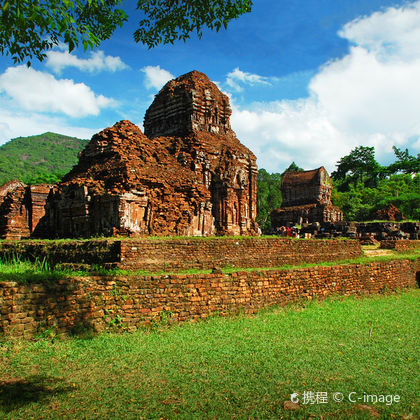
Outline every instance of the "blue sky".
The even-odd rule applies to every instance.
[[[194,69],[204,72],[230,97],[233,110],[231,124],[239,139],[257,155],[258,165],[272,172],[281,172],[293,161],[307,170],[323,165],[332,171],[338,159],[358,145],[375,146],[378,160],[384,164],[393,159],[392,146],[408,147],[412,153],[419,153],[420,147],[420,1],[367,0],[255,0],[252,12],[241,17],[219,33],[205,31],[201,40],[194,36],[190,40],[149,50],[133,41],[133,34],[141,17],[134,7],[135,1],[125,1],[130,20],[95,51],[77,50],[70,54],[60,47],[49,53],[44,63],[33,62],[32,67],[16,66],[6,56],[0,59],[0,144],[18,136],[32,135],[50,131],[86,138],[122,119],[128,119],[141,126],[145,112],[156,94],[166,81]]]

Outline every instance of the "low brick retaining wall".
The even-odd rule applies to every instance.
[[[125,268],[155,271],[164,270],[207,269],[216,266],[223,267],[228,266],[245,268],[256,267],[278,267],[285,264],[295,264],[342,260],[359,257],[362,253],[359,241],[349,240],[300,240],[274,237],[264,238],[254,238],[236,238],[176,239],[127,241],[121,242],[121,266]]]
[[[380,244],[380,248],[385,249],[393,249],[400,252],[407,251],[420,248],[420,240],[383,240]]]
[[[116,266],[124,269],[154,271],[175,271],[229,266],[246,268],[251,267],[276,267],[287,264],[313,263],[351,259],[362,255],[361,245],[355,240],[330,240],[296,239],[273,237],[266,237],[216,238],[188,238],[184,239],[166,238],[151,238],[116,240],[65,241],[38,241],[0,242],[0,258],[10,258],[17,254],[24,259],[47,260],[52,267],[59,263],[107,266]]]
[[[120,241],[109,240],[21,240],[19,241],[0,241],[0,258],[3,260],[10,260],[17,257],[24,260],[39,261],[46,261],[52,266],[62,263],[87,264],[89,265],[96,264],[101,266],[119,262],[121,246]]]
[[[385,262],[374,262],[364,265],[360,264],[305,268],[292,270],[237,272],[230,274],[209,274],[109,277],[64,278],[53,284],[19,284],[12,282],[0,282],[0,301],[1,305],[0,328],[3,335],[31,337],[51,326],[62,332],[67,332],[80,326],[102,331],[111,327],[132,330],[144,325],[159,321],[164,318],[175,322],[205,318],[213,314],[226,314],[240,310],[251,313],[265,306],[284,304],[302,299],[322,298],[333,295],[359,295],[380,293],[388,289],[398,289],[416,286],[416,272],[419,268],[419,264],[410,260],[396,260]]]

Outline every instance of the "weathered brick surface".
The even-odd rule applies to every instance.
[[[12,180],[0,186],[0,238],[5,239],[13,239],[18,240],[22,238],[28,238],[35,230],[40,220],[45,214],[45,207],[46,201],[52,187],[51,185],[45,184],[29,186],[17,180]]]
[[[67,241],[44,241],[23,240],[19,241],[0,241],[0,259],[5,261],[12,259],[16,256],[23,260],[37,261],[45,261],[51,266],[61,263],[86,264],[89,265],[95,264],[100,266],[104,266],[108,263],[118,263],[120,256],[120,242],[109,240],[93,240],[85,241],[81,240]]]
[[[415,249],[420,248],[420,240],[382,240],[381,243],[380,248],[385,249],[393,249],[400,252],[407,251]]]
[[[374,219],[380,220],[395,221],[400,221],[406,218],[404,216],[403,214],[394,204],[390,203],[389,205],[383,208],[378,210],[374,216]]]
[[[14,282],[0,282],[0,329],[4,335],[31,337],[38,332],[54,324],[59,331],[66,332],[81,324],[99,331],[116,327],[133,330],[141,326],[165,319],[175,322],[205,318],[215,313],[226,314],[240,310],[252,312],[265,306],[280,305],[303,299],[322,298],[333,295],[364,295],[384,292],[388,290],[415,287],[417,266],[415,262],[406,259],[387,262],[375,262],[365,265],[348,265],[306,268],[295,270],[248,272],[238,272],[230,274],[213,274],[107,277],[65,278],[54,284],[30,284],[20,285]]]
[[[229,118],[231,113],[228,98],[202,73],[193,71],[167,83],[158,94],[146,114],[144,123],[146,136],[140,129],[129,121],[121,121],[95,135],[80,155],[79,162],[57,187],[48,201],[45,220],[48,237],[132,236],[157,235],[208,236],[216,234],[237,235],[258,235],[258,227],[256,220],[257,198],[257,168],[255,155],[239,141],[230,126]]]
[[[362,252],[358,241],[346,240],[298,240],[274,237],[268,238],[253,238],[211,238],[203,240],[195,239],[135,240],[121,242],[121,266],[132,269],[141,269],[153,271],[160,270],[183,270],[191,268],[207,269],[215,266],[250,267],[276,267],[287,264],[311,263],[325,261],[334,261],[354,258],[360,256]]]
[[[53,266],[58,263],[89,264],[105,265],[114,264],[122,268],[152,271],[168,270],[173,271],[195,268],[204,269],[227,266],[240,267],[276,267],[286,264],[315,263],[315,262],[343,260],[358,257],[362,252],[359,242],[352,240],[309,240],[272,237],[267,238],[249,237],[247,238],[192,238],[178,239],[166,238],[114,240],[66,241],[36,241],[0,242],[0,258],[19,255],[24,259],[46,260]]]
[[[282,176],[281,190],[283,199],[281,208],[275,209],[270,214],[272,226],[275,229],[286,226],[290,223],[312,223],[317,222],[321,223],[342,221],[343,215],[339,208],[331,204],[331,195],[333,187],[330,177],[324,167],[313,170],[299,172],[289,171]]]

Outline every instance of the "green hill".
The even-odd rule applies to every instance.
[[[61,179],[78,161],[78,154],[87,144],[89,141],[54,133],[49,132],[39,135],[24,137],[19,137],[11,140],[0,147],[0,185],[12,179],[18,179],[28,184],[45,183],[55,183]]]

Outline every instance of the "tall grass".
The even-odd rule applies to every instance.
[[[32,283],[58,280],[69,275],[80,275],[86,273],[78,272],[72,272],[68,270],[52,269],[46,258],[40,259],[37,258],[33,261],[23,259],[17,254],[0,259],[0,281],[12,281],[22,283],[32,282]]]

